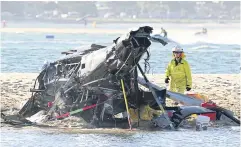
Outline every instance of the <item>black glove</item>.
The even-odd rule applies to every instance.
[[[165,80],[165,83],[169,83],[170,78],[169,80],[168,76]]]
[[[186,90],[189,91],[192,89],[190,87],[186,87]]]

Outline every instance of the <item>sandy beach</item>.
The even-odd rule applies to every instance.
[[[214,101],[218,105],[228,109],[234,112],[236,116],[240,117],[240,74],[193,74],[193,87],[192,91],[200,93],[205,95],[209,97],[209,99]],[[21,103],[29,98],[30,98],[31,94],[28,90],[33,87],[34,81],[38,74],[36,73],[1,73],[0,79],[1,83],[1,111],[7,111],[13,108],[18,109],[21,107]],[[164,85],[164,75],[160,74],[155,74],[153,75],[148,75],[149,80],[161,86]]]

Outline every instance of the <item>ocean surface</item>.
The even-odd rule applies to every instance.
[[[153,42],[149,49],[151,55],[149,62],[151,66],[149,73],[164,73],[166,66],[172,57],[171,48],[177,44],[180,44],[183,48],[186,55],[186,58],[190,65],[193,73],[204,74],[235,74],[240,73],[240,30],[238,25],[230,24],[216,26],[213,24],[207,24],[208,35],[193,35],[206,25],[178,25],[170,24],[163,27],[168,31],[168,38],[174,41],[165,46]],[[18,33],[1,33],[1,72],[39,72],[43,64],[46,60],[51,62],[61,57],[61,52],[78,47],[82,45],[90,44],[94,43],[99,44],[110,44],[118,37],[122,34],[97,34],[48,33],[29,33],[21,32],[21,28]],[[154,28],[154,33],[160,32],[160,25],[154,24],[99,24],[96,29],[109,29],[110,31],[113,29],[119,29],[128,31],[129,28],[134,28],[139,26],[148,25]],[[84,28],[81,24],[36,24],[13,24],[9,23],[7,26],[20,28],[22,27],[53,28]],[[54,35],[55,39],[46,39],[46,35]],[[91,28],[90,24],[87,28]],[[142,58],[146,58],[145,54]],[[139,62],[142,64],[143,60]]]
[[[193,73],[206,74],[240,74],[240,31],[239,24],[97,24],[97,29],[119,29],[128,30],[129,28],[146,25],[153,26],[155,34],[159,32],[162,26],[168,31],[168,37],[175,42],[163,47],[161,44],[153,43],[149,49],[151,56],[149,62],[151,66],[150,73],[164,73],[166,66],[172,57],[171,48],[177,43],[183,47]],[[42,146],[47,147],[54,146],[58,147],[67,146],[122,146],[126,147],[133,146],[184,147],[240,147],[240,127],[230,127],[210,128],[206,131],[196,131],[193,129],[181,129],[178,131],[154,131],[147,132],[137,131],[134,133],[121,133],[105,134],[87,133],[83,134],[79,133],[64,133],[57,130],[20,128],[9,128],[1,127],[1,146],[6,147],[30,147],[34,146],[38,147]],[[30,33],[22,32],[21,29],[17,32],[13,33],[1,33],[1,72],[7,73],[16,72],[26,73],[27,72],[32,72],[36,73],[40,71],[45,60],[53,61],[61,57],[61,52],[84,45],[93,43],[100,44],[109,44],[121,34],[88,34],[54,33]],[[23,23],[9,22],[7,27],[18,28],[83,28],[83,24],[56,24],[34,23]],[[194,36],[195,32],[201,31],[202,27],[207,27],[208,31],[208,35]],[[46,39],[46,35],[54,35],[55,39]],[[91,29],[91,24],[86,27]]]
[[[126,129],[126,133],[118,133],[118,129],[115,133],[102,133],[104,134],[96,133],[77,133],[67,132],[63,133],[57,130],[43,129],[25,129],[1,128],[1,146],[4,147],[63,147],[92,147],[96,146],[101,147],[145,147],[149,146],[160,147],[240,147],[240,127],[229,127],[227,128],[210,128],[206,131],[198,131],[188,130],[182,129],[178,131],[135,131],[131,132]]]

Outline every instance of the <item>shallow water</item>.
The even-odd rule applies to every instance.
[[[131,132],[127,130],[119,132],[121,130],[112,131],[112,133],[88,133],[88,130],[84,133],[72,133],[71,130],[67,131],[66,130],[64,134],[61,130],[45,129],[35,129],[29,128],[25,129],[1,128],[1,145],[4,147],[14,147],[12,146],[21,147],[29,146],[43,147],[56,146],[60,147],[69,146],[81,146],[79,147],[88,146],[118,146],[122,147],[137,146],[144,147],[148,146],[169,147],[199,147],[203,146],[208,147],[240,147],[240,127],[228,127],[226,128],[210,128],[206,131],[202,131],[188,130],[182,129],[178,131],[133,131]]]
[[[40,33],[1,33],[1,40],[2,44],[1,49],[1,67],[2,72],[39,72],[45,60],[53,61],[63,56],[60,53],[77,47],[81,45],[92,44],[90,43],[109,44],[113,42],[111,41],[115,39],[121,34],[71,34],[67,33],[63,34],[59,33],[53,34],[56,39],[47,39],[44,37],[48,34]],[[180,44],[184,49],[186,55],[186,59],[188,60],[192,70],[192,73],[219,74],[235,74],[240,73],[240,47],[238,42],[236,42],[238,36],[221,36],[215,32],[211,33],[207,36],[195,36],[192,34],[185,34],[185,30],[180,29],[171,30],[170,38]],[[151,55],[149,62],[151,66],[149,73],[164,73],[166,67],[168,63],[172,58],[171,49],[175,44],[171,43],[163,47],[161,44],[153,43],[149,49]],[[193,28],[189,27],[191,31],[196,32]],[[143,59],[140,64],[143,65]],[[238,28],[236,32],[240,32]],[[230,30],[230,34],[234,31]],[[216,38],[212,36],[216,34]],[[222,31],[221,27],[219,31]],[[233,40],[229,39],[233,37]],[[145,59],[146,55],[143,56]]]

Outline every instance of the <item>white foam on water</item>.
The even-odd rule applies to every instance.
[[[219,24],[215,23],[195,24],[177,24],[179,23],[173,24],[175,23],[169,24],[165,23],[161,24],[153,23],[136,23],[132,24],[98,24],[98,28],[102,29],[107,29],[111,30],[109,32],[110,32],[114,29],[121,30],[125,31],[127,33],[130,28],[136,28],[148,25],[154,28],[153,33],[160,33],[161,31],[161,27],[162,27],[167,30],[168,35],[168,39],[169,38],[181,44],[192,44],[198,42],[202,42],[218,44],[240,44],[240,28],[239,24]],[[208,33],[206,34],[208,35],[195,35],[196,32],[200,32],[203,28],[207,28]],[[71,25],[74,29],[75,28],[73,23],[73,25],[55,24],[55,28],[60,28],[60,26],[64,28],[69,28]],[[46,28],[47,28],[52,26],[49,24],[38,24]],[[26,27],[30,25],[32,24],[26,24]],[[22,31],[18,31],[20,32],[15,32],[18,33],[22,33]],[[104,35],[108,34],[109,33],[107,31]],[[33,34],[35,33],[30,33]]]
[[[216,49],[221,48],[219,46],[211,45],[199,45],[201,46],[196,46],[189,49],[193,50],[204,49],[208,48],[212,49]]]
[[[240,44],[240,30],[235,29],[225,30],[218,29],[216,30],[210,30],[207,35],[199,35],[201,36],[194,35],[195,32],[191,30],[180,30],[170,31],[169,35],[168,33],[169,38],[181,44],[192,44],[200,42],[218,44]]]
[[[167,24],[153,25],[154,30],[153,31],[154,33],[158,33],[162,32],[160,28],[162,27],[166,30],[168,34],[167,35],[170,39],[181,44],[193,44],[199,42],[203,42],[217,44],[240,44],[240,35],[241,33],[239,24],[223,24],[208,23],[204,24]],[[208,33],[206,34],[208,35],[195,35],[196,32],[201,32],[202,28],[207,28]]]

